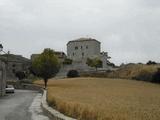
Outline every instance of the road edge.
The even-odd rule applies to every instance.
[[[46,100],[47,91],[45,90],[44,89],[41,102],[41,106],[44,111],[45,112],[50,116],[56,120],[78,120],[67,116],[66,116],[58,111],[49,106]]]

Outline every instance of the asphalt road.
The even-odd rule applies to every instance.
[[[37,91],[21,90],[16,90],[14,94],[10,94],[4,97],[1,97],[0,100],[0,120],[48,120],[50,119],[46,116],[44,114],[40,106],[41,93],[40,95]]]

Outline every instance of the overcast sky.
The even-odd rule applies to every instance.
[[[149,60],[160,62],[160,0],[0,0],[0,41],[3,45],[5,51],[9,50],[14,54],[21,54],[24,56],[29,58],[32,53],[37,53],[41,52],[45,48],[51,48],[55,50],[62,51],[66,52],[66,43],[70,40],[76,39],[82,37],[90,37],[94,38],[98,40],[102,43],[102,51],[107,51],[112,58],[111,61],[117,64],[123,63],[136,62],[145,62]]]

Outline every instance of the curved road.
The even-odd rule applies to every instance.
[[[4,97],[0,97],[0,120],[49,120],[49,118],[48,117],[44,115],[40,106],[41,94],[35,91],[23,90],[16,90],[14,94],[8,94],[8,95]]]

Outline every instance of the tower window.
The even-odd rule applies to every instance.
[[[84,57],[84,53],[82,53],[82,57]]]
[[[76,46],[75,49],[76,51],[78,48],[78,46]]]
[[[86,49],[88,49],[88,45],[87,44]]]
[[[12,72],[15,73],[15,69],[13,69]]]
[[[75,55],[73,52],[73,57]]]
[[[81,49],[83,49],[83,46],[81,46]]]
[[[14,65],[13,63],[12,67],[16,67],[15,63]]]

